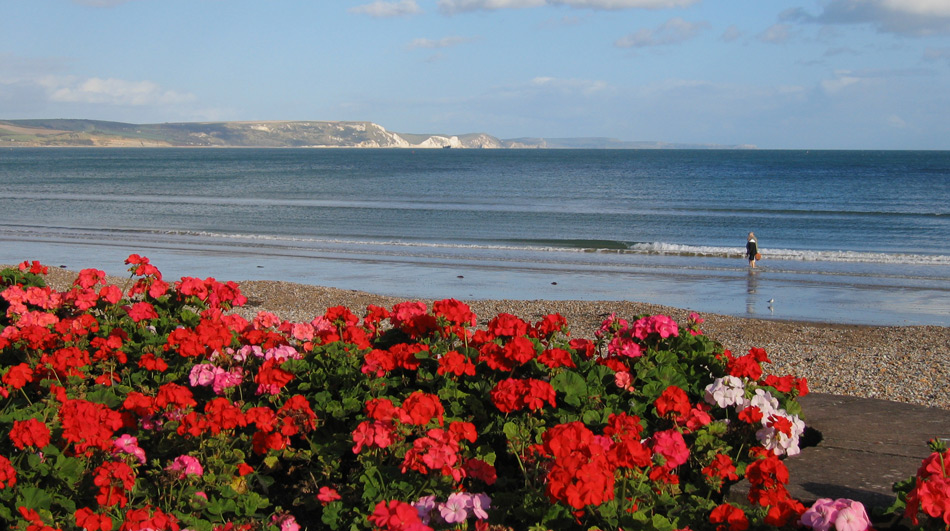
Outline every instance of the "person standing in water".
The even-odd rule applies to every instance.
[[[749,262],[749,266],[752,268],[756,268],[756,258],[758,253],[757,242],[756,238],[753,232],[749,232],[746,247],[746,251]]]

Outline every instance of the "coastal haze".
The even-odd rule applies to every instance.
[[[297,121],[302,120],[379,124],[388,131],[449,136],[480,132],[502,139],[606,138],[629,142],[732,146],[754,145],[764,149],[950,149],[950,2],[929,0],[357,0],[322,2],[298,0],[48,0],[3,2],[0,13],[0,120],[75,119],[140,124]]]
[[[287,121],[142,124],[132,124],[91,120],[50,119],[0,121],[0,147],[185,147],[354,148],[472,148],[477,149],[534,148],[661,149],[705,149],[750,148],[755,146],[690,145],[659,142],[629,142],[607,138],[525,138],[502,140],[482,132],[456,135],[389,132],[377,123],[365,122]]]

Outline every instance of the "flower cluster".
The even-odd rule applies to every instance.
[[[833,500],[826,498],[817,500],[801,517],[800,523],[816,531],[829,531],[833,529],[837,531],[865,531],[870,528],[871,522],[862,503],[847,499],[839,499]]]
[[[236,283],[186,277],[169,283],[146,257],[131,255],[127,261],[132,277],[124,289],[107,283],[103,271],[84,269],[70,288],[59,293],[44,284],[45,267],[33,261],[0,273],[0,430],[9,435],[0,444],[0,520],[12,528],[37,529],[76,526],[92,530],[187,529],[219,531],[299,528],[409,530],[445,529],[612,528],[709,528],[788,527],[805,518],[805,508],[787,495],[788,472],[779,457],[798,453],[803,426],[795,398],[808,392],[804,379],[764,374],[765,352],[757,348],[738,358],[699,332],[700,316],[692,315],[685,327],[662,315],[607,319],[594,339],[572,338],[566,319],[554,313],[533,322],[502,312],[477,329],[478,317],[461,301],[403,302],[388,309],[370,305],[362,317],[339,305],[306,322],[289,322],[272,313],[236,313],[247,300]],[[916,492],[926,512],[939,504],[938,479],[927,479]],[[745,477],[751,484],[747,504],[725,501],[730,486]]]
[[[756,437],[763,447],[773,451],[778,455],[797,455],[800,451],[800,438],[805,429],[805,423],[795,414],[791,414],[779,405],[779,401],[768,388],[800,395],[807,393],[807,385],[804,379],[785,379],[786,385],[781,385],[781,381],[771,377],[762,378],[761,361],[766,361],[763,350],[754,348],[746,355],[735,359],[727,350],[729,374],[723,377],[717,378],[705,388],[705,402],[723,408],[733,407],[741,421],[757,427]]]
[[[904,515],[913,525],[923,529],[950,529],[950,453],[944,440],[933,439],[929,444],[932,453],[921,463],[916,475],[894,485],[894,489],[898,494],[898,499],[888,511]]]

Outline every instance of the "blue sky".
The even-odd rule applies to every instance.
[[[0,119],[39,118],[85,118],[139,123],[240,120],[346,120],[375,122],[392,131],[414,133],[488,133],[501,138],[602,136],[634,141],[757,145],[764,148],[950,149],[950,0],[16,0],[0,0]]]

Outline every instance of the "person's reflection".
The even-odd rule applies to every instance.
[[[748,270],[747,281],[747,291],[746,308],[747,314],[751,315],[755,314],[755,297],[757,290],[757,271],[751,268]]]

